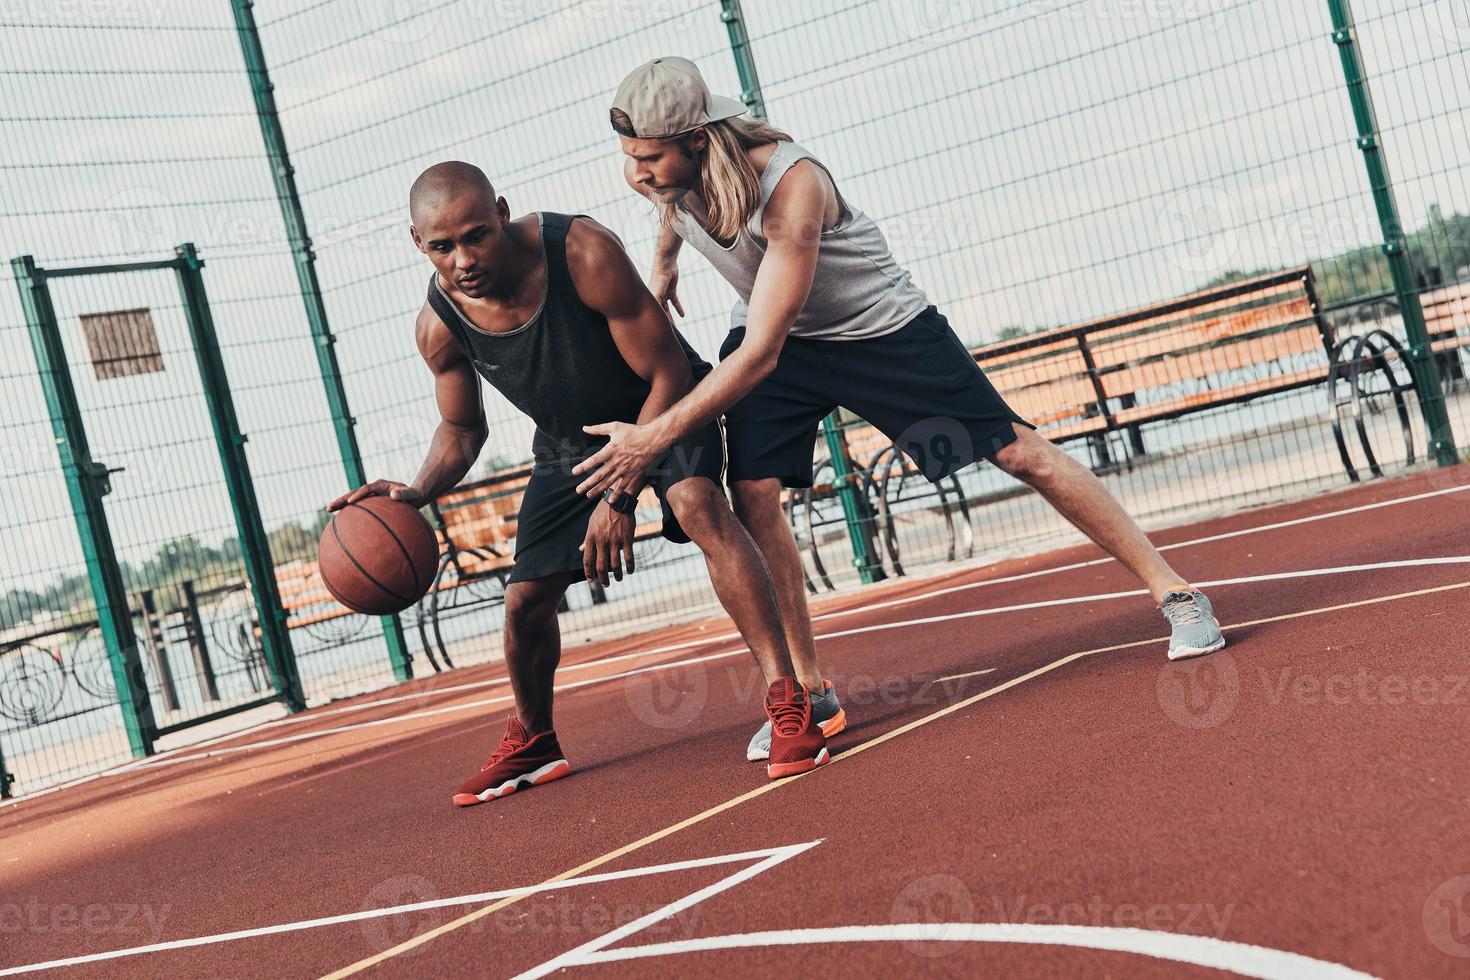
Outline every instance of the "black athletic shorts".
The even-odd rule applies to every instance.
[[[584,567],[581,549],[593,510],[601,503],[600,498],[589,499],[575,491],[586,475],[574,475],[571,468],[601,447],[597,445],[539,456],[525,491],[519,512],[514,565],[508,580],[514,582],[536,579],[567,572],[581,572]],[[712,423],[672,447],[648,473],[648,483],[655,489],[663,509],[663,537],[680,544],[690,540],[671,511],[667,498],[668,489],[686,479],[703,476],[720,486],[724,464],[724,451],[719,426]]]
[[[966,465],[990,457],[1016,439],[1013,422],[1032,427],[1006,404],[942,315],[932,305],[901,329],[875,339],[831,341],[787,337],[774,371],[727,412],[728,481],[778,478],[785,487],[811,487],[814,444],[821,419],[841,405],[891,437],[930,481],[938,482]],[[719,353],[722,361],[743,343],[744,327],[729,333]]]

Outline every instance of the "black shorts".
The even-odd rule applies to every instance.
[[[871,340],[829,341],[787,337],[774,371],[726,413],[729,482],[777,478],[786,487],[811,487],[814,444],[821,419],[841,405],[891,437],[930,481],[938,482],[966,465],[990,457],[1015,440],[1014,422],[1033,428],[1007,405],[942,315],[932,305],[901,329]],[[722,361],[743,343],[744,327],[729,333],[719,353]]]
[[[571,468],[601,447],[592,445],[578,452],[537,459],[519,510],[514,567],[507,581],[518,582],[583,570],[582,546],[592,513],[601,501],[575,492],[586,475],[574,475]],[[706,477],[720,487],[724,463],[724,451],[719,426],[711,424],[676,444],[648,472],[648,484],[655,489],[663,510],[663,537],[680,544],[690,540],[671,511],[667,498],[668,489],[692,477]]]

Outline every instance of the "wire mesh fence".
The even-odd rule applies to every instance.
[[[877,219],[895,253],[1013,405],[1097,473],[1145,525],[1161,525],[1427,465],[1430,443],[1411,361],[1432,365],[1456,437],[1469,441],[1470,149],[1462,138],[1470,105],[1470,18],[1459,0],[1357,0],[1355,41],[1378,114],[1377,145],[1362,145],[1329,0],[999,0],[984,4],[890,0],[748,1],[742,15],[768,118],[828,165],[844,198]],[[445,158],[481,165],[513,211],[586,212],[620,235],[640,269],[648,269],[658,226],[648,204],[628,190],[606,110],[619,78],[651,56],[676,53],[696,60],[715,92],[748,92],[718,0],[264,0],[25,1],[0,6],[0,245],[47,268],[163,259],[184,241],[196,244],[303,691],[313,704],[394,681],[394,629],[331,604],[313,570],[324,505],[350,484],[340,433],[352,428],[367,478],[412,479],[439,418],[411,333],[431,268],[408,237],[407,188],[421,170]],[[163,725],[271,694],[271,675],[176,287],[160,272],[58,284],[57,316],[95,460],[119,467],[107,499],[145,686]],[[15,280],[1,285],[0,543],[0,751],[23,792],[131,758],[48,403]],[[1037,496],[988,465],[933,485],[866,421],[845,415],[841,423],[860,519],[855,535],[822,439],[815,487],[787,501],[812,591],[952,561],[986,561],[1077,539]],[[446,557],[431,599],[398,618],[416,672],[495,660],[531,424],[487,389],[491,439],[463,485],[431,511]],[[638,544],[639,573],[608,591],[574,587],[562,623],[568,643],[716,611],[698,550],[650,535]],[[708,360],[719,350],[735,295],[709,266],[685,254],[680,329]],[[88,323],[147,310],[162,370],[103,377],[86,342]],[[281,207],[281,161],[262,140],[263,75],[241,47],[243,14],[253,17],[309,244]],[[1386,158],[1400,226],[1386,228],[1364,151]],[[940,420],[912,436],[930,452],[953,452],[952,435]],[[1404,324],[1411,296],[1421,305],[1430,345],[1416,345]],[[1400,240],[1414,279],[1395,283],[1384,244]],[[334,409],[322,346],[334,352],[347,412]],[[326,315],[317,325],[303,293],[310,265]]]

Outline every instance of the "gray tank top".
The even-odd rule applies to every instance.
[[[848,202],[838,190],[839,215],[836,224],[822,234],[813,284],[807,301],[789,333],[794,337],[825,340],[859,340],[882,336],[902,328],[930,304],[924,292],[913,284],[910,274],[896,262],[877,223]],[[760,203],[729,248],[714,240],[683,205],[676,212],[673,230],[708,259],[741,296],[731,313],[732,327],[743,327],[756,274],[769,243],[761,234],[764,211],[780,179],[798,160],[807,159],[832,174],[805,149],[792,142],[780,141],[760,179]],[[701,214],[704,202],[694,197]]]

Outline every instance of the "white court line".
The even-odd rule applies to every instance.
[[[510,702],[514,695],[501,696],[291,735],[186,755],[173,756],[135,769],[150,769],[270,747],[368,728],[384,726]],[[1147,595],[1146,589],[1048,600],[870,625],[815,635],[817,640],[828,640],[862,634],[1014,612],[1096,602]],[[1435,565],[1470,564],[1470,555],[1444,558],[1430,558],[1257,575],[1200,584],[1210,587]],[[651,672],[674,669],[747,654],[746,647],[639,668],[610,675],[554,686],[554,692],[559,693]]]
[[[1300,954],[1250,944],[1188,934],[1161,932],[1134,928],[1020,923],[901,923],[895,924],[785,930],[710,937],[587,952],[571,962],[561,958],[550,962],[566,966],[589,965],[716,950],[839,943],[880,942],[978,942],[1060,946],[1131,953],[1164,960],[1195,965],[1267,980],[1373,980],[1372,975]],[[522,976],[542,976],[540,970]]]
[[[517,976],[514,980],[536,980],[565,966],[584,962],[584,957],[601,950],[605,947],[705,901],[814,847],[821,841],[784,847],[757,864],[744,869],[630,922]]]
[[[942,677],[937,679],[938,682],[943,682],[979,676],[994,672],[997,668],[992,667],[970,672]]]
[[[774,866],[823,842],[818,840],[805,843],[596,874],[520,887],[372,909],[313,919],[76,956],[0,969],[0,977],[126,957],[299,931],[459,905],[473,904],[631,878],[671,873],[726,864],[760,860],[755,873]],[[748,879],[752,874],[742,872],[743,876],[728,877],[732,885]]]

